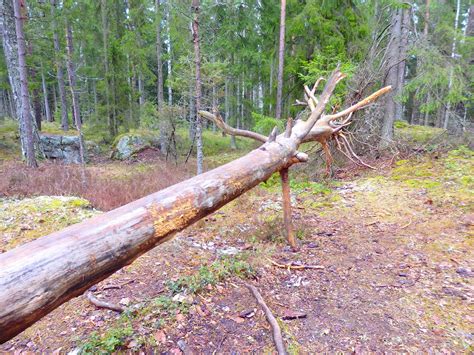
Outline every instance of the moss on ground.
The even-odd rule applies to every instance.
[[[5,251],[48,234],[96,215],[100,212],[91,208],[89,202],[82,198],[63,196],[41,196],[33,198],[28,198],[20,200],[10,199],[0,199],[0,249]]]
[[[396,163],[396,168],[392,170],[390,177],[391,180],[400,182],[404,185],[416,189],[423,189],[436,204],[451,204],[460,207],[472,207],[474,200],[474,151],[465,146],[461,146],[458,148],[450,151],[446,154],[440,157],[436,156],[425,156],[413,161],[402,160]]]
[[[394,125],[395,138],[407,141],[410,143],[419,144],[424,144],[429,142],[439,136],[443,134],[446,130],[439,128],[426,126],[414,125],[409,124],[405,121],[396,121]]]

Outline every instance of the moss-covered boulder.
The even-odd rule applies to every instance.
[[[137,153],[148,148],[159,148],[158,134],[156,136],[146,132],[132,132],[124,134],[117,137],[114,142],[114,147],[112,153],[112,158],[120,160],[124,160],[128,159]]]
[[[68,164],[80,164],[81,160],[80,157],[80,153],[79,136],[71,136],[48,134],[43,134],[40,138],[46,158],[52,160],[56,160],[64,162]]]
[[[81,198],[68,196],[40,196],[35,198],[15,199],[0,199],[0,252],[4,252],[15,247],[68,226],[82,221],[100,213],[100,212],[92,208],[89,201]]]

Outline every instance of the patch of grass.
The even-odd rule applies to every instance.
[[[80,354],[108,354],[113,352],[124,346],[126,342],[134,333],[131,322],[128,315],[125,314],[120,317],[120,325],[115,327],[109,328],[104,334],[100,335],[96,332],[91,333],[87,341],[80,346],[81,349]]]
[[[170,281],[166,284],[173,294],[184,292],[191,294],[195,294],[201,292],[209,285],[214,285],[223,280],[231,276],[235,276],[243,278],[247,278],[253,276],[255,272],[250,264],[243,259],[240,255],[236,257],[222,257],[208,266],[204,265],[199,268],[198,272],[190,276],[182,277],[175,281]]]

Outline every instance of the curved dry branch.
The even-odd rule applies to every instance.
[[[329,122],[334,120],[345,116],[351,113],[363,108],[376,100],[381,96],[392,90],[391,86],[386,86],[350,107],[346,109],[335,114],[328,115],[324,115],[321,120],[325,122]]]
[[[93,295],[89,290],[86,294],[86,297],[89,301],[91,303],[97,307],[99,308],[103,308],[112,310],[120,313],[124,311],[125,310],[122,306],[108,302],[100,300]]]
[[[264,300],[260,293],[256,287],[250,284],[246,283],[245,285],[251,292],[263,310],[268,321],[272,328],[273,338],[276,349],[279,355],[285,355],[287,352],[284,344],[282,335],[280,327],[276,319]]]
[[[215,123],[217,127],[218,127],[224,132],[230,135],[236,136],[240,136],[250,138],[258,141],[264,143],[267,141],[267,137],[258,133],[250,131],[239,129],[234,128],[225,123],[219,113],[215,114],[206,111],[200,110],[198,114],[207,119]]]

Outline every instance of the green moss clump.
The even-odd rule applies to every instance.
[[[435,158],[427,156],[415,161],[411,161],[403,160],[396,163],[396,168],[393,169],[390,177],[392,181],[398,181],[411,188],[420,189],[424,189],[430,194],[430,198],[439,203],[448,203],[463,206],[467,206],[472,205],[474,198],[474,151],[465,146],[461,146],[456,149],[450,151],[446,154],[440,157]]]
[[[4,250],[8,250],[20,245],[61,229],[72,224],[74,224],[98,214],[99,212],[91,208],[89,201],[81,198],[64,196],[41,196],[33,198],[28,198],[20,200],[10,199],[0,199],[0,244]]]
[[[395,137],[412,143],[426,143],[444,132],[444,130],[440,128],[430,127],[429,126],[411,125],[404,121],[396,121],[394,125],[395,131]]]

